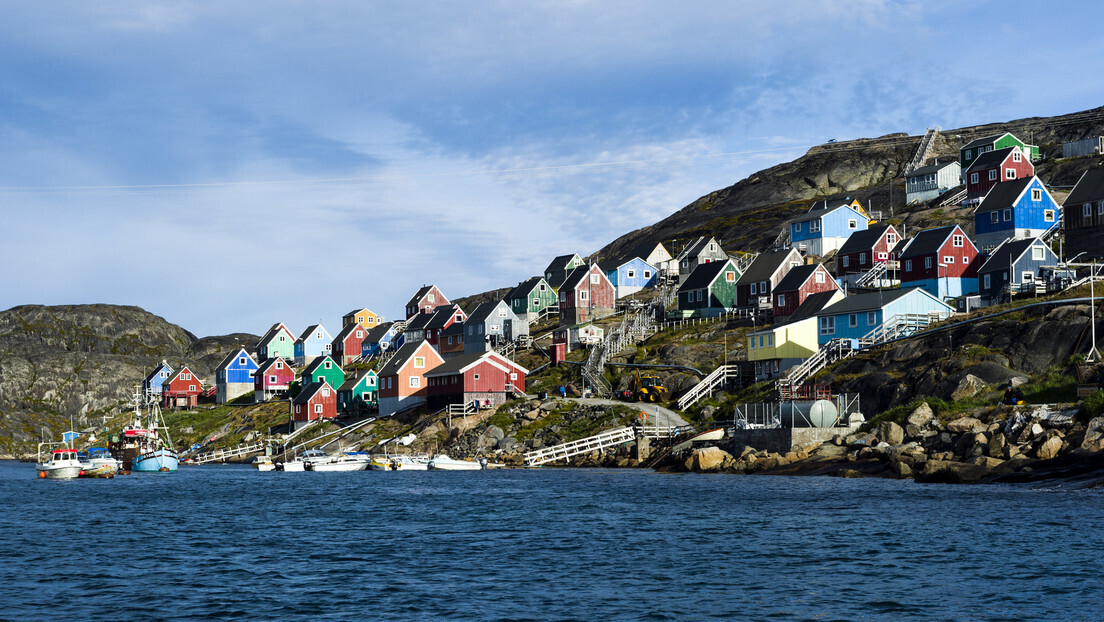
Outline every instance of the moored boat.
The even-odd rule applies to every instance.
[[[276,469],[276,465],[273,461],[270,456],[260,456],[255,458],[252,464],[258,471],[263,472],[272,471]]]
[[[122,472],[134,471],[143,472],[175,472],[179,465],[179,457],[172,445],[155,396],[143,396],[140,389],[134,395],[134,422],[124,428],[118,436],[113,437],[110,446],[112,454],[122,462]],[[145,412],[141,409],[145,405]]]
[[[308,460],[306,464],[306,470],[322,472],[353,471],[360,471],[365,470],[368,466],[370,461],[367,456],[347,453],[335,455],[323,454],[323,457],[316,457]]]
[[[59,443],[39,443],[39,458],[36,466],[38,477],[50,479],[77,479],[86,466],[81,462],[77,450],[67,447],[53,449],[45,460],[43,460],[42,451],[44,445],[48,447]]]
[[[453,459],[446,455],[442,454],[437,454],[428,462],[428,470],[448,470],[452,471],[469,470],[480,470],[482,467],[479,462]]]

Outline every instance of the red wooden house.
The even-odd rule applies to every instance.
[[[510,395],[524,394],[525,380],[528,370],[493,351],[459,355],[452,358],[425,374],[428,384],[427,399],[430,409],[440,408],[450,404],[465,404],[476,401],[482,409],[497,406],[506,402]]]
[[[200,381],[187,366],[183,367],[162,384],[162,403],[164,407],[184,407],[191,408],[197,405],[199,395],[204,391],[201,379]]]
[[[449,327],[441,331],[437,337],[438,341],[436,345],[439,353],[445,358],[449,358],[464,353],[464,322],[453,322]]]
[[[406,319],[409,319],[418,313],[432,313],[438,306],[451,304],[450,302],[435,285],[427,285],[419,289],[406,304],[405,308],[406,314]]]
[[[1002,149],[986,152],[979,156],[967,170],[964,176],[966,181],[967,203],[974,204],[979,203],[994,185],[1000,182],[1033,176],[1036,170],[1030,160],[1019,147],[1009,147]]]
[[[616,296],[614,287],[606,275],[596,263],[588,266],[580,266],[571,271],[559,290],[560,325],[573,325],[586,322],[612,314],[614,310]]]
[[[773,317],[778,318],[787,317],[793,314],[808,296],[816,293],[836,291],[841,289],[827,269],[822,264],[797,266],[791,269],[772,291],[773,301]]]
[[[309,384],[292,400],[291,407],[292,417],[296,430],[309,422],[321,419],[334,419],[337,415],[337,391],[327,382]]]
[[[952,225],[922,231],[909,241],[902,250],[899,257],[901,264],[901,288],[921,287],[940,300],[977,293],[978,289],[977,276],[981,261],[978,250],[959,225]]]
[[[773,309],[772,290],[792,268],[802,265],[804,261],[798,250],[792,248],[764,252],[758,255],[737,281],[737,306],[754,309]]]
[[[291,382],[295,379],[294,369],[281,357],[277,357],[264,360],[254,374],[254,396],[255,402],[260,402],[286,395]]]
[[[836,258],[836,276],[841,277],[866,274],[877,264],[896,260],[895,251],[902,238],[899,233],[892,225],[882,224],[869,227],[866,231],[859,231],[851,235],[838,252]]]
[[[353,322],[344,326],[331,343],[331,352],[334,359],[341,366],[347,365],[361,356],[362,344],[369,330],[357,322]]]
[[[425,340],[435,347],[438,346],[442,332],[458,322],[462,324],[466,321],[467,317],[465,313],[458,305],[450,304],[451,305],[441,306],[434,311],[426,325],[424,336]]]

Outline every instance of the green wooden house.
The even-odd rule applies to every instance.
[[[556,292],[544,277],[536,276],[522,282],[510,291],[504,299],[512,311],[521,320],[530,322],[536,320],[544,310],[550,307],[558,307],[558,301]]]
[[[363,370],[348,377],[338,389],[337,393],[338,405],[338,411],[351,412],[378,407],[378,378],[375,370]]]
[[[340,367],[328,354],[314,359],[300,374],[300,380],[301,386],[306,387],[312,383],[325,381],[329,383],[331,387],[341,387],[345,380],[345,374]]]
[[[726,260],[700,264],[687,276],[677,292],[678,315],[685,317],[695,316],[702,317],[712,317],[737,306],[737,289],[736,284],[742,274],[730,258]]]
[[[1020,148],[1029,158],[1033,162],[1039,160],[1040,156],[1038,145],[1028,145],[1012,134],[1006,132],[1002,134],[996,134],[976,139],[960,148],[960,160],[961,170],[964,174],[970,166],[984,153],[1016,146]]]

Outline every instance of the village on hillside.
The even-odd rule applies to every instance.
[[[674,242],[641,244],[617,259],[594,261],[573,253],[553,258],[543,272],[516,285],[502,298],[465,311],[435,285],[423,285],[406,301],[404,319],[389,321],[366,308],[349,311],[335,334],[319,323],[297,333],[280,321],[271,326],[253,349],[243,347],[228,354],[216,370],[213,382],[203,382],[184,364],[163,363],[147,375],[143,389],[169,407],[194,407],[204,395],[220,403],[252,398],[253,402],[287,401],[292,430],[349,413],[389,416],[421,407],[434,411],[453,407],[462,413],[497,407],[525,394],[527,378],[583,349],[587,360],[575,361],[586,395],[609,396],[615,391],[603,374],[608,358],[628,344],[640,343],[663,326],[713,318],[749,318],[755,325],[747,334],[744,366],[724,365],[678,395],[637,386],[629,398],[673,402],[682,411],[723,383],[774,381],[778,400],[812,400],[830,397],[826,389],[808,379],[827,365],[854,352],[916,333],[954,315],[1021,297],[1056,292],[1095,278],[1095,261],[1104,259],[1104,167],[1089,168],[1061,202],[1034,172],[1040,149],[1007,132],[976,139],[960,147],[958,159],[929,158],[937,130],[928,131],[904,173],[907,203],[973,209],[973,236],[957,224],[904,232],[855,199],[818,200],[786,224],[769,250],[759,253],[723,248],[715,237],[699,236],[672,253]],[[1104,152],[1104,136],[1063,145],[1063,157],[1094,157]],[[530,370],[515,361],[523,349],[548,361]],[[836,423],[847,416],[841,407]]]

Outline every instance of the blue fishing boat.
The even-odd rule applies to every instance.
[[[142,394],[139,389],[134,398],[135,412],[134,422],[123,429],[119,436],[112,439],[111,449],[113,454],[123,462],[123,472],[135,471],[140,472],[175,472],[179,465],[179,457],[173,446],[162,417],[156,396]]]

